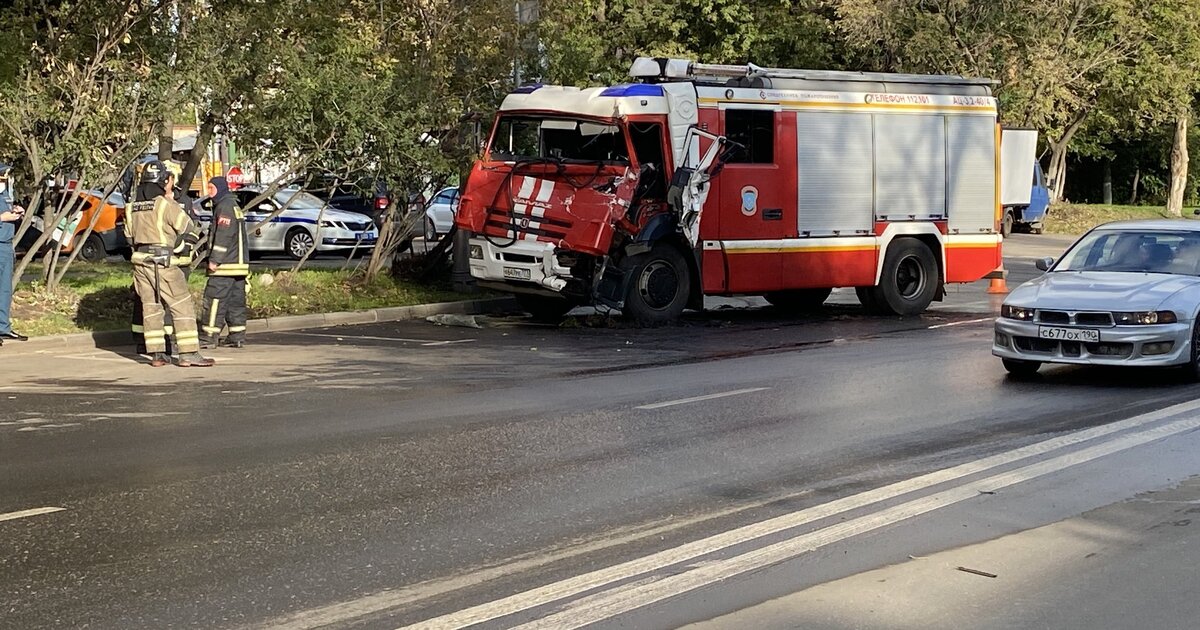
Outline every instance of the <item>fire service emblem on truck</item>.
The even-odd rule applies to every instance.
[[[746,216],[754,216],[757,211],[757,203],[759,192],[755,186],[744,186],[741,191],[741,212]]]

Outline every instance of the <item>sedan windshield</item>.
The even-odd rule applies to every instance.
[[[628,164],[629,159],[626,139],[619,126],[574,119],[506,115],[499,118],[489,151],[494,160],[529,160],[544,159],[612,162]]]
[[[1098,230],[1088,234],[1065,255],[1053,271],[1092,271],[1177,274],[1195,276],[1200,275],[1200,233],[1168,231],[1136,231]]]
[[[298,192],[294,189],[284,189],[276,194],[275,199],[279,205],[297,209],[303,208],[308,209],[319,209],[326,205],[326,202],[315,196],[306,192]]]

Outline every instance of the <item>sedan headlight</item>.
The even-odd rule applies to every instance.
[[[1174,323],[1178,321],[1176,314],[1172,311],[1149,311],[1147,312],[1114,312],[1113,315],[1114,322],[1118,325],[1142,325],[1165,324]]]
[[[1035,309],[1020,307],[1009,305],[1003,305],[1001,311],[1001,316],[1004,318],[1026,321],[1031,321],[1034,319]]]

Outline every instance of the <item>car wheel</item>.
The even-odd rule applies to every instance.
[[[691,288],[690,270],[679,249],[661,242],[648,252],[626,258],[621,265],[625,271],[628,285],[623,312],[626,317],[642,324],[653,325],[663,324],[677,320],[687,305]]]
[[[81,246],[79,257],[85,261],[92,262],[99,262],[107,259],[107,253],[104,247],[103,241],[99,235],[91,233]]]
[[[1041,362],[1012,359],[1004,358],[1002,361],[1004,368],[1012,375],[1018,377],[1030,377],[1036,374],[1039,370],[1042,364]]]
[[[1029,233],[1035,235],[1040,235],[1044,233],[1044,225],[1041,223],[1032,224],[1029,228]]]
[[[437,233],[435,223],[431,217],[426,216],[425,221],[425,233],[424,237],[427,242],[433,242],[437,240]]]
[[[515,298],[522,309],[530,314],[535,321],[558,324],[563,318],[575,305],[565,299],[548,296],[525,294],[515,294]]]
[[[933,252],[921,241],[910,238],[903,238],[896,241],[888,248],[879,285],[873,289],[876,310],[884,313],[904,316],[920,314],[930,305],[937,291],[940,278]]]
[[[820,289],[801,289],[769,293],[763,296],[770,304],[782,311],[793,313],[816,310],[826,301],[832,292],[832,288],[822,288]]]
[[[1190,350],[1190,362],[1180,365],[1180,369],[1185,382],[1194,383],[1200,382],[1200,322],[1193,326],[1192,340]]]
[[[1006,238],[1012,234],[1015,223],[1015,218],[1012,209],[1005,209],[1001,224],[1001,231],[1002,237]]]
[[[285,240],[285,249],[289,255],[296,260],[302,259],[314,245],[314,239],[311,233],[307,230],[303,228],[294,228],[287,233]]]

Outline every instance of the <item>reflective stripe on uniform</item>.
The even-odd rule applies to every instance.
[[[213,335],[219,334],[221,329],[213,327],[206,326],[202,326],[202,330],[206,333]]]
[[[133,324],[130,331],[136,334],[140,334],[144,332],[144,325]]]
[[[229,326],[229,332],[232,333],[243,332],[246,330],[246,326]]]
[[[212,251],[214,252],[221,253],[228,251],[228,248],[227,248],[223,246],[217,245],[212,247]]]
[[[166,334],[160,331],[148,331],[143,335],[147,341],[165,341]]]
[[[169,335],[170,334],[174,334],[174,327],[169,325],[167,325],[163,327],[164,332]]]
[[[216,319],[218,311],[219,302],[219,298],[213,298],[210,308],[210,315],[208,323],[208,327],[211,328],[216,326]]]
[[[176,334],[177,339],[181,342],[188,340],[198,340],[199,336],[198,331],[181,331]]]
[[[228,264],[219,264],[215,270],[209,273],[210,275],[219,276],[233,276],[237,277],[250,275],[250,268],[248,264],[226,263]]]

